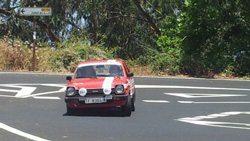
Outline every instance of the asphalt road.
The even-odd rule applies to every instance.
[[[64,100],[64,87],[67,82],[64,75],[28,74],[4,73],[0,73],[0,141],[40,140],[63,141],[119,141],[153,141],[151,140],[163,141],[250,141],[250,81],[225,80],[203,79],[158,78],[135,77],[137,92],[136,111],[129,117],[123,117],[119,109],[91,110],[86,110],[80,111],[76,116],[67,116]]]

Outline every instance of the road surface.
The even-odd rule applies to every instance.
[[[0,73],[0,141],[18,141],[22,140],[33,141],[31,140],[52,141],[113,141],[150,141],[154,140],[161,141],[233,141],[246,141],[250,140],[250,81],[226,80],[204,79],[170,78],[136,77],[135,80],[137,91],[136,111],[129,117],[123,117],[119,109],[108,109],[84,110],[74,116],[67,116],[64,100],[64,93],[66,81],[64,75],[15,73]]]

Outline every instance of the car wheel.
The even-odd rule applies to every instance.
[[[70,106],[66,106],[67,110],[67,115],[74,115],[75,113],[75,109],[73,108],[68,107]]]
[[[129,95],[127,101],[125,105],[121,107],[122,111],[125,117],[126,116],[131,116],[132,108],[132,101],[130,97]]]
[[[134,113],[135,109],[135,104],[136,96],[135,93],[132,99],[132,110]]]

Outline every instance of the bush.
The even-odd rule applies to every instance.
[[[180,62],[182,58],[181,49],[181,43],[182,41],[179,34],[181,30],[183,25],[179,24],[178,18],[175,16],[174,16],[167,18],[165,28],[166,30],[163,29],[161,30],[163,35],[159,37],[157,41],[157,45],[161,48],[161,51],[153,57],[153,60],[151,64],[152,70],[154,72],[166,72],[172,74],[176,74],[180,72]]]
[[[88,46],[86,42],[82,42],[82,41],[78,39],[73,39],[75,40],[70,40],[66,42],[58,44],[58,46],[56,50],[51,52],[51,54],[49,58],[49,66],[50,64],[52,70],[55,71],[73,71],[78,62],[88,60],[107,59],[109,56],[104,49],[102,50],[100,46]]]
[[[187,27],[183,30],[182,34],[188,36],[182,43],[183,48],[182,71],[192,75],[205,75],[209,73],[217,74],[222,73],[232,73],[236,76],[242,76],[250,74],[250,56],[250,47],[249,49],[250,42],[249,38],[250,38],[249,10],[248,6],[242,1],[223,1],[219,4],[225,6],[214,5],[214,1],[207,1],[193,0],[188,2],[186,9],[182,11],[184,20],[183,24]]]
[[[39,43],[37,44],[36,55],[36,71],[43,71],[62,72],[66,72],[73,71],[75,67],[78,62],[86,60],[107,59],[111,57],[111,54],[107,54],[105,50],[100,46],[90,46],[83,42],[79,39],[72,39],[74,40],[69,40],[65,42],[57,44],[57,49],[51,49],[51,47],[43,45]],[[32,57],[32,46],[24,45],[20,40],[16,40],[12,45],[8,43],[10,42],[8,38],[0,39],[0,70],[13,70],[11,71],[19,70],[24,70],[28,71],[31,70],[32,62],[31,63]]]
[[[7,39],[9,38],[4,37],[6,38],[0,39],[0,69],[3,70],[29,70],[29,69],[31,65],[30,61],[31,59],[31,50],[29,49],[18,40],[17,40],[11,44],[8,44],[11,42]]]

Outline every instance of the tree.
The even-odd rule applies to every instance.
[[[21,33],[26,32],[22,30],[23,28],[28,27],[24,24],[21,24],[22,20],[32,22],[35,20],[38,25],[41,29],[41,30],[46,32],[51,39],[51,40],[55,41],[59,41],[59,38],[55,35],[50,26],[50,25],[42,20],[41,20],[42,18],[29,17],[21,16],[18,14],[17,9],[24,5],[25,6],[29,6],[38,5],[36,6],[42,5],[46,5],[48,2],[48,0],[44,0],[41,4],[41,2],[35,2],[27,1],[22,3],[22,2],[14,0],[12,1],[8,0],[10,1],[3,1],[0,9],[0,13],[3,15],[7,16],[9,19],[7,24],[11,23],[13,23],[9,25],[13,25],[12,27],[8,27],[8,29],[12,29],[15,33],[16,30],[20,30],[22,31],[18,33]],[[18,29],[15,30],[17,24],[18,28]],[[27,25],[27,22],[26,23]],[[19,25],[20,24],[22,25]]]
[[[157,37],[161,34],[160,29],[162,22],[167,15],[173,14],[173,10],[179,5],[179,1],[167,0],[151,0],[147,1],[139,0],[121,0],[117,1],[111,0],[73,0],[75,1],[67,0],[55,0],[51,1],[47,0],[25,0],[20,1],[16,0],[1,0],[0,9],[0,13],[8,17],[8,22],[2,30],[2,31],[9,30],[10,34],[25,41],[27,40],[31,40],[32,34],[30,30],[32,26],[31,22],[35,19],[38,24],[38,33],[39,41],[47,42],[49,40],[58,42],[61,38],[63,40],[75,36],[79,36],[86,40],[91,42],[91,44],[102,44],[107,48],[113,51],[116,57],[126,59],[135,59],[141,56],[149,55],[150,56],[161,50],[156,43]],[[32,7],[35,5],[40,8],[44,6],[52,8],[52,16],[48,17],[20,17],[17,12],[20,7]],[[5,34],[8,32],[3,32],[1,33]]]
[[[210,0],[206,1],[192,0],[187,3],[186,9],[183,13],[185,17],[184,23],[186,27],[182,34],[187,36],[183,42],[183,50],[184,54],[183,63],[183,70],[191,74],[204,74],[209,73],[231,72],[236,75],[247,75],[250,71],[249,67],[250,61],[250,50],[249,46],[250,42],[249,40],[250,36],[250,18],[248,13],[250,12],[248,5],[249,5],[249,1],[234,0],[236,1],[216,1]]]

